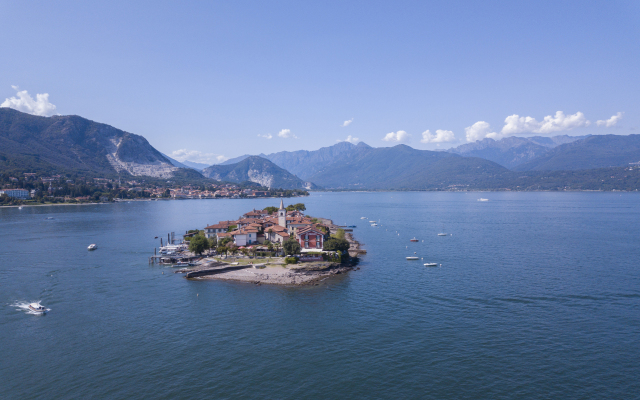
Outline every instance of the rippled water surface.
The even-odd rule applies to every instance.
[[[247,210],[278,204],[275,200],[205,200],[138,202],[104,205],[33,207],[0,209],[0,385],[3,398],[249,398],[296,399],[319,398],[453,398],[486,399],[508,398],[619,399],[640,397],[640,194],[607,193],[317,193],[303,200],[310,215],[331,217],[336,223],[356,224],[355,235],[368,251],[358,270],[326,281],[320,286],[294,288],[217,281],[191,282],[147,261],[157,243],[154,237],[196,228],[224,219],[236,218]],[[51,311],[44,316],[30,315],[19,305],[39,301]],[[414,252],[425,260],[405,261]],[[439,263],[442,267],[424,268],[426,261]],[[98,251],[85,250],[90,243],[98,243]],[[368,220],[379,220],[379,227],[370,227]]]

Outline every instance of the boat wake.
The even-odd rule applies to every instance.
[[[36,315],[43,315],[43,313],[37,312],[34,311],[29,308],[29,304],[33,303],[39,305],[37,306],[41,306],[39,301],[30,302],[22,302],[18,301],[11,305],[14,307],[19,311],[23,311],[27,314]],[[52,310],[46,307],[46,312],[48,312]]]

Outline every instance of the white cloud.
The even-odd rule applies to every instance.
[[[352,117],[350,120],[344,121],[345,122],[341,125],[344,127],[348,126],[352,123],[354,119]]]
[[[597,126],[601,126],[610,127],[615,126],[620,119],[622,119],[624,113],[622,112],[618,112],[618,113],[607,120],[599,120],[596,122]]]
[[[50,116],[54,114],[57,107],[48,101],[49,93],[40,94],[36,94],[36,101],[31,97],[26,90],[20,91],[17,86],[12,86],[13,89],[17,91],[17,97],[7,98],[0,106],[1,107],[6,107],[15,109],[22,112],[40,116]]]
[[[465,128],[466,138],[467,142],[474,142],[485,138],[489,138],[497,140],[504,136],[496,132],[491,132],[490,124],[484,121],[479,121],[470,126]]]
[[[384,141],[393,142],[408,142],[410,139],[411,135],[404,131],[400,130],[400,131],[388,133],[385,136],[382,140]]]
[[[291,133],[290,129],[283,129],[278,133],[278,137],[285,138],[290,138],[297,139],[297,137],[295,134]]]
[[[342,141],[348,142],[354,144],[358,144],[356,143],[360,142],[360,139],[350,135],[344,140],[337,140],[337,142],[344,142]]]
[[[229,158],[221,155],[210,153],[206,153],[199,151],[195,150],[179,149],[171,153],[171,157],[181,162],[186,161],[209,164],[214,164],[224,162]]]
[[[430,129],[422,133],[422,138],[421,143],[438,143],[451,142],[455,141],[455,136],[452,131],[444,130],[436,130],[435,135],[430,132]]]
[[[509,116],[505,119],[505,124],[500,132],[504,135],[514,134],[528,132],[543,134],[547,134],[560,131],[570,130],[579,127],[585,127],[590,125],[590,121],[587,120],[582,112],[578,112],[572,115],[566,115],[561,111],[557,111],[555,116],[548,116],[544,117],[543,121],[538,121],[532,117],[521,117],[516,114]]]
[[[272,139],[273,136],[271,134],[267,134],[261,135],[259,134],[256,136],[261,137],[268,139]]]

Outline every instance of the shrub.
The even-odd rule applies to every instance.
[[[295,264],[299,261],[298,260],[296,257],[285,257],[285,264]]]

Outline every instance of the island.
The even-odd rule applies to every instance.
[[[302,202],[285,207],[282,198],[279,207],[268,207],[262,210],[251,210],[235,220],[227,220],[185,233],[182,243],[174,244],[170,237],[168,243],[160,248],[160,253],[150,258],[150,262],[179,267],[175,272],[185,274],[186,279],[199,280],[214,279],[240,281],[258,284],[299,285],[315,285],[329,277],[358,269],[359,256],[367,253],[353,237],[353,228],[336,225],[329,219],[305,215],[306,207]]]

